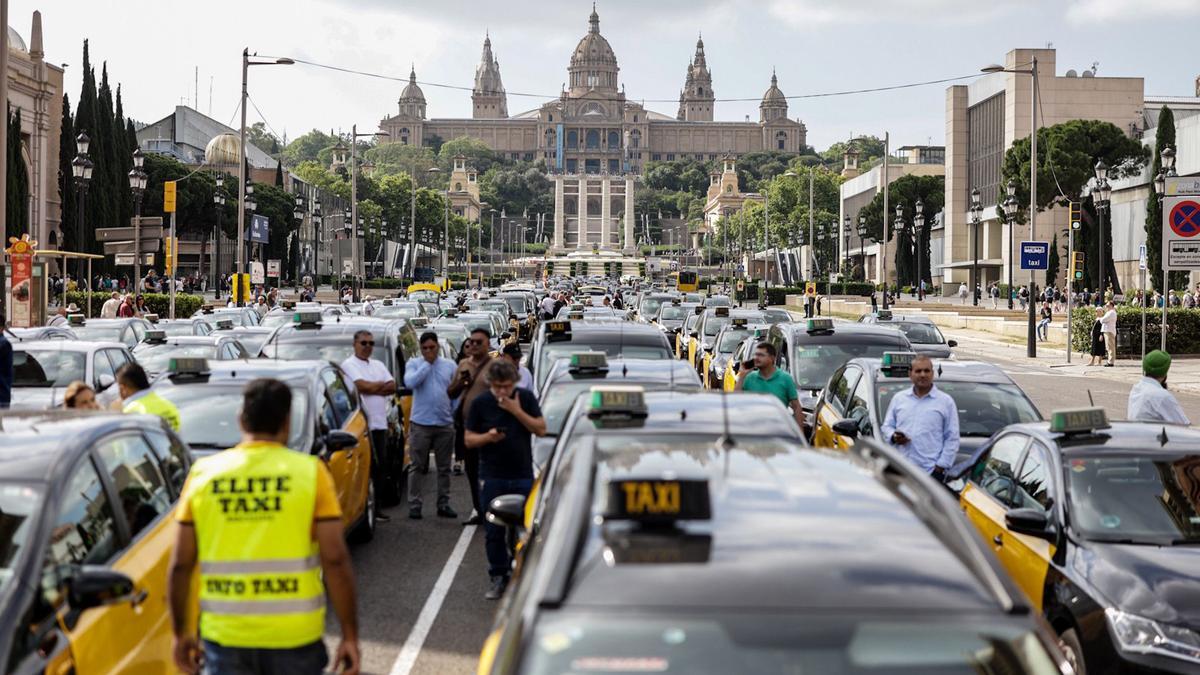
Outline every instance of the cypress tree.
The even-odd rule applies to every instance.
[[[1163,106],[1158,116],[1154,152],[1150,174],[1152,178],[1145,225],[1147,253],[1147,274],[1153,288],[1165,294],[1165,290],[1161,288],[1163,262],[1161,258],[1162,238],[1162,214],[1159,198],[1152,180],[1162,171],[1161,160],[1161,151],[1166,147],[1176,147],[1176,133],[1174,115],[1170,108]],[[1172,272],[1168,281],[1170,288],[1181,288],[1186,284],[1187,272]]]
[[[132,153],[135,146],[130,146],[126,130],[126,123],[124,115],[120,83],[116,91],[115,109],[111,135],[113,140],[115,160],[114,178],[116,182],[114,191],[117,226],[123,226],[129,223],[133,215],[132,201],[129,197],[128,182],[128,174],[132,167]]]
[[[284,187],[284,178],[281,161],[277,161],[277,171],[275,181],[275,185],[280,188]]]
[[[1055,232],[1052,238],[1052,242],[1048,254],[1048,267],[1045,274],[1045,281],[1046,287],[1053,287],[1056,282],[1060,264],[1059,246],[1057,242],[1057,232]]]
[[[18,108],[12,115],[6,115],[8,142],[6,162],[7,166],[7,191],[5,208],[6,222],[6,234],[5,245],[7,245],[7,237],[18,237],[22,234],[28,232],[28,178],[25,161],[21,149],[20,121],[21,113]],[[12,111],[11,105],[8,111]]]
[[[108,80],[106,62],[103,62],[100,82],[97,92],[97,97],[95,133],[92,137],[93,179],[88,195],[89,206],[94,200],[97,207],[95,220],[88,224],[88,228],[105,228],[117,226],[117,187],[114,177],[118,164],[112,136],[113,118],[113,105],[112,92]],[[89,241],[98,249],[99,245]]]
[[[61,208],[60,229],[63,235],[59,247],[65,250],[75,250],[78,245],[76,231],[76,208],[75,191],[72,170],[72,161],[76,153],[74,123],[68,95],[64,93],[62,101],[62,112],[58,176],[58,185]]]

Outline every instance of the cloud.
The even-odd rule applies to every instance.
[[[1196,0],[1141,0],[1137,3],[1126,0],[1072,0],[1065,13],[1067,20],[1075,24],[1091,24],[1115,21],[1140,21],[1165,18],[1178,19],[1200,16],[1200,3]]]
[[[768,14],[798,29],[816,29],[839,25],[892,23],[911,24],[918,19],[922,24],[960,24],[987,21],[1024,9],[1032,9],[1038,6],[1036,0],[991,0],[987,2],[959,0],[847,0],[830,2],[826,0],[771,0],[767,6]]]

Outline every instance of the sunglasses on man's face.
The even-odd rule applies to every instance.
[[[375,345],[375,341],[367,341],[359,340],[358,344],[372,347]]]

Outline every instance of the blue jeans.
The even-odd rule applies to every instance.
[[[319,640],[304,646],[286,649],[270,649],[227,647],[205,640],[203,644],[204,654],[203,675],[321,675],[328,662],[328,655],[324,642]]]
[[[1041,319],[1036,326],[1036,332],[1039,339],[1044,340],[1048,340],[1048,326],[1051,322],[1051,319]]]
[[[489,577],[503,577],[507,578],[511,575],[512,561],[507,541],[507,531],[504,527],[491,524],[484,518],[485,536],[485,547]],[[528,497],[532,487],[532,479],[498,479],[482,477],[480,481],[480,502],[486,510],[494,498],[509,494],[520,494]]]

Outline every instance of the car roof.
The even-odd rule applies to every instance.
[[[13,345],[13,350],[45,350],[75,352],[90,352],[102,348],[109,348],[128,349],[124,343],[111,341],[59,340],[32,340],[19,342]]]
[[[329,361],[313,360],[237,359],[239,360],[209,360],[206,377],[180,378],[161,377],[153,382],[155,387],[165,383],[175,386],[199,383],[234,382],[246,382],[263,377],[278,379],[286,382],[300,380],[308,381],[318,376],[321,370],[332,365]]]
[[[574,373],[570,372],[570,359],[565,357],[555,361],[546,380],[546,386],[567,381],[625,382],[635,382],[642,381],[672,383],[681,386],[699,386],[700,382],[693,368],[685,362],[677,359],[657,359],[623,358],[618,356],[608,358],[608,369],[601,371],[592,370]]]
[[[776,324],[771,328],[808,341],[819,342],[824,341],[829,342],[850,341],[874,343],[880,341],[893,341],[900,339],[906,342],[908,341],[898,329],[872,324],[846,323],[835,324],[832,332],[808,334],[806,321]]]
[[[555,342],[584,341],[599,343],[626,341],[640,346],[663,343],[666,339],[661,330],[654,326],[618,320],[614,321],[580,321],[572,320],[569,332],[555,338]],[[547,325],[543,322],[540,327]]]
[[[594,486],[613,480],[670,476],[708,481],[712,515],[708,521],[683,521],[678,528],[689,536],[710,537],[707,556],[698,562],[602,563],[610,553],[605,537],[606,524],[589,518],[587,538],[574,564],[574,574],[564,605],[569,608],[625,609],[631,605],[657,608],[873,610],[976,612],[1001,610],[1002,602],[952,548],[877,471],[868,470],[845,454],[806,449],[797,444],[777,441],[736,443],[732,446],[665,446],[652,441],[598,451]],[[612,531],[628,537],[629,546],[636,547],[636,535],[618,521]],[[969,539],[974,533],[961,528],[956,536]]]
[[[940,380],[955,382],[976,382],[990,384],[1014,384],[1013,380],[999,367],[991,363],[980,361],[963,361],[947,359],[933,359],[935,376],[934,383]],[[882,366],[880,358],[859,357],[850,360],[846,364],[854,364],[864,368],[875,374],[877,380],[884,381],[890,380],[909,381],[907,373],[893,376],[883,375],[880,371]]]
[[[695,391],[648,391],[643,395],[647,413],[643,423],[638,425],[636,433],[659,434],[680,434],[719,435],[725,432],[727,412],[731,433],[735,438],[740,434],[794,438],[800,438],[798,427],[777,398],[767,394],[744,393],[730,394],[708,390]],[[603,420],[585,423],[586,415],[575,428],[575,434],[601,434],[605,432]]]
[[[1065,455],[1078,454],[1090,454],[1110,452],[1115,454],[1132,453],[1146,455],[1158,452],[1168,455],[1183,453],[1189,454],[1200,453],[1200,429],[1152,422],[1113,421],[1110,428],[1082,434],[1066,434],[1050,431],[1050,421],[1009,425],[1005,430],[1021,431],[1048,441],[1051,447],[1057,446],[1062,449]]]
[[[124,428],[161,428],[162,420],[158,416],[125,414],[120,412],[54,409],[37,411],[6,411],[0,414],[0,426],[5,431],[0,437],[0,476],[5,480],[19,480],[33,482],[44,482],[55,464],[61,461],[72,462],[91,446],[86,440],[97,434]]]

